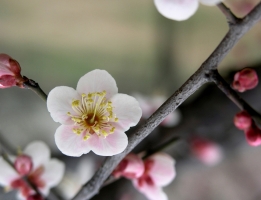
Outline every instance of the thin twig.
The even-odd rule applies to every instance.
[[[254,119],[256,121],[260,124],[261,124],[261,115],[255,110],[233,90],[230,86],[220,75],[217,70],[213,70],[212,73],[208,74],[210,75],[210,79],[216,84],[221,91],[225,93],[228,98],[233,102],[242,110],[246,110]]]
[[[231,24],[228,32],[218,46],[214,51],[194,74],[158,109],[150,118],[146,120],[145,124],[138,129],[134,134],[129,137],[129,142],[127,147],[123,153],[110,157],[108,157],[89,182],[85,184],[75,197],[74,196],[73,200],[85,200],[89,199],[99,192],[100,189],[105,180],[109,177],[113,170],[126,155],[138,144],[156,128],[164,119],[168,114],[172,112],[182,103],[190,96],[200,87],[207,82],[210,82],[206,76],[208,74],[213,70],[217,69],[218,64],[219,64],[238,41],[248,30],[261,19],[261,3],[259,3],[246,17],[239,21],[234,24]]]
[[[45,101],[47,101],[47,94],[45,94],[45,93],[40,87],[38,83],[31,79],[29,79],[25,76],[23,76],[23,77],[25,81],[23,84],[25,88],[30,89],[34,92]]]
[[[235,24],[239,22],[240,20],[241,19],[237,18],[225,4],[221,2],[222,3],[217,4],[217,6],[222,12],[226,17],[229,24],[229,25],[231,24]]]
[[[180,140],[180,137],[176,136],[174,137],[160,145],[155,148],[148,150],[144,156],[143,155],[143,159],[145,159],[158,152],[160,152],[169,147],[175,143]]]

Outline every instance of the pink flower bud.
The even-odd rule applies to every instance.
[[[32,160],[29,156],[23,155],[21,155],[17,157],[14,163],[14,166],[17,171],[20,175],[25,175],[29,173],[32,169],[33,165]]]
[[[257,146],[261,145],[261,131],[254,123],[249,129],[245,130],[246,137],[247,141],[249,144],[249,145],[253,146]]]
[[[256,72],[255,71],[255,70],[248,68],[246,68],[240,71],[235,74],[234,79],[232,86],[234,89],[239,91],[240,92],[244,92],[244,91],[252,89],[256,87],[258,83],[258,77]]]
[[[143,174],[144,170],[144,164],[142,160],[138,155],[134,154],[128,154],[120,163],[113,172],[112,174],[117,178],[121,176],[131,179],[140,177]]]
[[[31,195],[27,197],[27,200],[44,200],[42,196],[38,194],[33,194],[35,195]]]
[[[198,139],[194,139],[191,144],[191,149],[194,155],[202,162],[207,165],[212,166],[217,164],[222,160],[223,156],[223,152],[220,146],[213,142],[197,138]]]
[[[250,115],[249,116],[248,112],[244,111],[240,111],[242,112],[237,113],[234,118],[234,123],[237,128],[241,130],[245,130],[249,128],[250,127],[252,123],[252,119]]]
[[[23,87],[23,84],[24,80],[20,74],[21,70],[19,63],[6,54],[0,54],[0,88],[6,88],[10,87],[15,86]]]

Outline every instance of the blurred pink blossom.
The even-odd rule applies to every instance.
[[[128,143],[128,139],[125,133],[131,126],[135,126],[139,121],[142,113],[139,104],[136,99],[128,95],[118,93],[118,89],[114,79],[106,70],[94,70],[81,77],[77,85],[77,89],[75,91],[73,88],[64,86],[57,87],[51,90],[48,96],[47,103],[48,110],[52,116],[53,120],[62,124],[56,131],[55,136],[55,141],[57,146],[61,152],[69,156],[73,156],[78,157],[91,151],[92,150],[95,154],[105,156],[110,156],[121,153],[126,147]]]
[[[12,59],[9,55],[5,54],[0,54],[0,88],[6,88],[14,86],[23,87],[23,84],[24,80],[20,74],[21,70],[19,63],[16,60]]]
[[[122,176],[129,179],[138,178],[144,173],[144,164],[142,160],[138,155],[131,153],[130,153],[122,160],[113,172],[112,174],[117,178],[121,177]]]
[[[193,154],[203,163],[209,166],[212,166],[217,164],[222,160],[223,156],[223,152],[220,146],[217,144],[213,142],[199,138],[195,138],[197,139],[193,139],[191,143],[191,149]]]
[[[244,91],[252,89],[256,87],[258,83],[258,78],[257,74],[255,70],[248,68],[246,68],[238,72],[234,75],[234,80],[232,84],[232,87],[236,90],[240,92],[244,92]]]
[[[242,111],[236,114],[234,118],[234,123],[237,128],[241,130],[243,130],[247,129],[251,126],[252,122],[252,118],[251,117],[248,113],[248,112],[244,110],[245,111]]]
[[[136,93],[135,92],[133,96],[137,99],[137,100],[139,103],[142,110],[142,118],[146,119],[152,115],[166,100],[167,98],[162,95],[147,96]],[[181,120],[181,114],[179,110],[177,108],[176,110],[168,115],[161,123],[162,126],[171,127],[172,127],[178,124]]]
[[[144,172],[141,177],[132,180],[135,187],[138,190],[142,193],[150,200],[167,200],[168,198],[167,196],[162,189],[162,187],[166,186],[172,182],[176,175],[175,166],[175,160],[171,157],[168,155],[164,153],[156,153],[145,160],[144,163],[145,168]]]
[[[31,143],[27,146],[23,152],[23,154],[31,158],[33,164],[30,172],[26,175],[28,180],[37,187],[42,194],[47,196],[50,189],[58,184],[62,178],[64,173],[65,167],[63,163],[57,159],[50,159],[50,151],[46,144],[40,141],[36,141]],[[0,160],[0,185],[4,186],[11,189],[16,189],[19,191],[18,195],[19,199],[25,199],[31,195],[34,195],[35,193],[26,182],[22,179],[23,175],[20,174],[1,157]],[[17,159],[16,161],[21,159]]]
[[[197,11],[199,4],[199,2],[205,5],[210,6],[214,6],[222,1],[220,0],[154,0],[155,5],[157,9],[161,14],[167,18],[179,21],[186,20],[192,16]]]

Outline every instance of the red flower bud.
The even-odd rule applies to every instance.
[[[234,89],[239,91],[240,92],[244,92],[244,91],[252,89],[256,87],[258,83],[258,78],[257,74],[255,70],[248,68],[246,68],[240,71],[235,74],[234,79],[232,86]]]
[[[245,130],[246,137],[247,141],[249,144],[249,145],[253,146],[257,146],[261,145],[261,131],[254,123],[249,129]]]
[[[14,163],[14,166],[17,171],[20,175],[25,175],[31,172],[33,165],[31,157],[25,155],[21,155],[17,157]]]
[[[234,118],[234,123],[237,128],[241,130],[245,130],[249,128],[250,127],[252,123],[252,119],[250,115],[245,111],[240,111],[242,112],[237,113]]]
[[[35,195],[31,195],[27,197],[27,200],[44,200],[42,196],[38,194],[33,194]]]
[[[9,56],[5,54],[0,54],[0,88],[6,88],[10,87],[15,86],[23,87],[23,84],[24,80],[20,74],[21,70],[19,63],[15,60],[13,59]]]

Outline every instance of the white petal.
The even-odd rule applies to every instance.
[[[50,157],[50,150],[49,148],[44,142],[40,141],[35,141],[33,142],[32,142],[28,145],[26,147],[23,152],[25,154],[31,157],[32,159],[33,165],[33,169],[35,169],[42,165],[43,165],[49,161]]]
[[[46,184],[47,187],[51,188],[57,185],[61,181],[64,174],[65,168],[65,167],[64,163],[57,159],[51,159],[44,167],[44,173],[43,173],[41,178],[43,179]]]
[[[129,129],[129,127],[134,126],[138,123],[141,117],[142,113],[141,109],[138,102],[135,98],[125,94],[115,94],[111,99],[113,108],[113,112],[119,120],[117,123],[114,123],[118,126],[119,126],[125,130],[125,131]]]
[[[116,129],[114,133],[109,135],[105,138],[99,137],[95,134],[92,135],[87,141],[91,150],[96,154],[98,155],[105,156],[112,156],[120,153],[125,150],[126,147],[128,143],[128,139],[125,133],[120,131]]]
[[[176,176],[175,165],[174,167],[175,162],[173,158],[168,155],[164,153],[157,153],[148,158],[148,160],[152,160],[153,162],[153,164],[149,171],[149,174],[153,181],[155,185],[160,186],[165,186],[169,184],[175,177]]]
[[[81,77],[77,85],[77,91],[80,93],[87,93],[85,94],[92,92],[102,92],[104,89],[106,92],[106,97],[107,99],[114,95],[114,94],[118,93],[118,89],[116,83],[114,79],[107,71],[103,70],[98,70],[98,69],[90,72]]]
[[[0,185],[5,186],[10,186],[10,183],[14,180],[18,178],[19,176],[15,170],[1,157],[0,158]]]
[[[72,116],[77,114],[73,111],[71,104],[73,100],[80,100],[81,98],[77,91],[70,87],[62,86],[58,86],[60,87],[56,87],[50,91],[50,92],[47,99],[47,106],[49,113],[50,111],[51,116],[55,122],[59,122],[63,124],[69,125],[74,123],[71,119],[66,113],[71,112]]]
[[[185,20],[192,16],[196,11],[198,7],[198,0],[154,0],[154,2],[158,11],[164,16],[167,18],[174,20],[180,21]]]
[[[55,135],[55,141],[57,146],[62,153],[66,155],[71,156],[78,157],[89,152],[90,150],[90,148],[88,146],[87,141],[84,141],[82,136],[79,136],[71,131],[76,126],[72,126],[62,125],[61,126],[57,128]]]
[[[223,2],[220,0],[199,0],[200,2],[201,3],[208,6],[213,6],[218,5],[216,4]]]
[[[150,200],[168,200],[168,198],[164,191],[163,192],[162,188],[158,187],[154,185],[150,185],[145,183],[144,182],[142,186],[138,185],[138,184],[137,180],[139,179],[134,179],[133,182],[133,184],[136,188],[138,190],[142,193]]]

